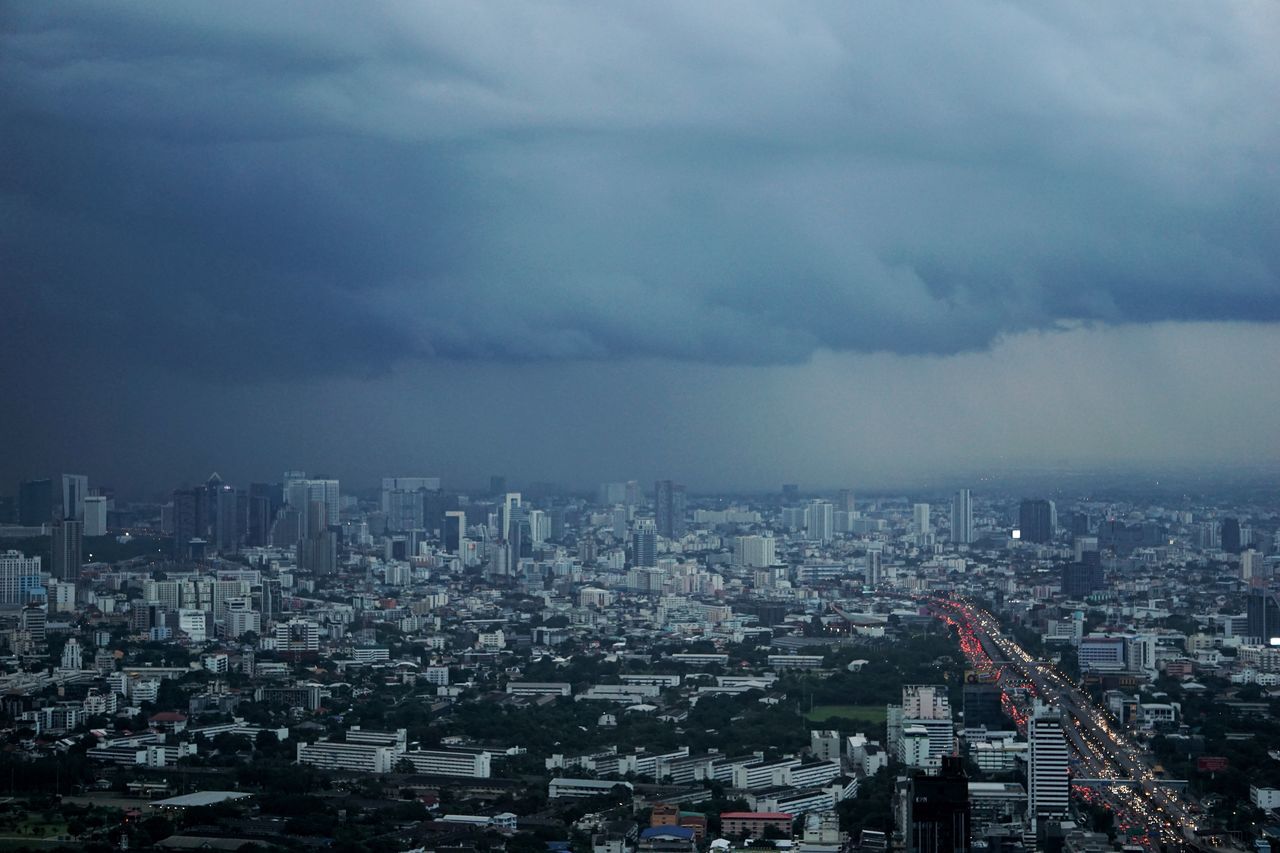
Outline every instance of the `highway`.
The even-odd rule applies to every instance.
[[[1097,707],[1083,691],[1052,664],[1034,659],[1017,643],[1004,635],[997,620],[989,613],[965,601],[934,598],[929,600],[936,611],[961,632],[961,645],[972,664],[994,676],[1003,689],[1021,688],[1062,711],[1064,731],[1078,762],[1075,777],[1117,781],[1092,795],[1077,788],[1077,793],[1087,799],[1096,795],[1116,814],[1121,829],[1137,829],[1147,847],[1157,849],[1162,845],[1175,849],[1185,846],[1206,850],[1215,849],[1199,836],[1198,822],[1184,798],[1157,778],[1141,751],[1108,714]]]

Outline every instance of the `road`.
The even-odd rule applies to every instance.
[[[1003,688],[1020,687],[1061,709],[1067,739],[1078,760],[1075,777],[1116,781],[1098,793],[1124,825],[1146,830],[1147,847],[1190,845],[1199,849],[1214,849],[1200,837],[1197,817],[1190,810],[1184,798],[1157,778],[1142,752],[1107,713],[1095,706],[1087,695],[1052,664],[1034,659],[1019,644],[1004,635],[997,620],[989,613],[963,600],[930,599],[931,605],[961,631],[963,651],[974,661],[993,672]]]

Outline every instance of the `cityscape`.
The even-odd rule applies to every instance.
[[[863,495],[848,488],[815,494],[794,484],[756,495],[695,494],[674,480],[605,482],[588,494],[517,491],[499,474],[480,490],[453,490],[438,476],[388,476],[369,488],[290,470],[275,481],[232,485],[216,474],[154,502],[124,500],[79,474],[24,481],[3,503],[4,702],[11,748],[8,832],[101,846],[295,849],[314,846],[377,850],[568,849],[605,853],[678,853],[763,846],[818,853],[858,850],[1262,850],[1280,829],[1271,815],[1280,803],[1280,505],[1257,497],[1021,497],[960,487],[948,495]]]
[[[1280,5],[1272,0],[1054,3],[704,0],[353,3],[336,0],[31,0],[0,4],[0,720],[0,853],[203,851],[318,853],[1280,853],[1280,50]]]

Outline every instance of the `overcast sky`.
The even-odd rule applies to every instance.
[[[387,473],[438,473],[462,487],[494,474],[571,483],[668,475],[698,488],[883,484],[1045,464],[1215,464],[1280,459],[1280,7],[1273,3],[939,4],[377,4],[7,4],[0,13],[0,377],[4,393],[2,481],[72,469],[127,491],[161,489],[217,471],[236,483],[278,475],[286,466],[328,471],[359,486]]]

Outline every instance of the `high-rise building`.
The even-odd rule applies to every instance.
[[[37,556],[28,557],[19,551],[10,549],[0,554],[0,603],[11,605],[25,605],[42,586],[42,577],[41,558]]]
[[[929,503],[915,503],[913,509],[913,521],[916,533],[920,535],[927,535],[932,532],[931,515],[931,507]]]
[[[969,489],[960,489],[955,494],[952,501],[950,523],[950,540],[956,544],[972,544],[974,540],[974,533],[972,503],[971,493]]]
[[[324,522],[325,526],[337,526],[340,520],[340,490],[339,481],[335,479],[307,479],[294,477],[285,484],[285,500],[289,505],[299,509],[306,518],[305,507],[312,502],[320,502],[325,506]],[[311,531],[304,528],[303,536],[309,535]]]
[[[967,778],[961,757],[948,755],[941,758],[941,770],[934,776],[917,773],[909,780],[907,800],[909,813],[905,835],[907,853],[967,853],[970,849],[970,811]]]
[[[672,539],[683,536],[686,530],[686,500],[685,487],[670,480],[659,480],[655,486],[655,518],[657,533],[665,538]]]
[[[734,544],[734,561],[736,565],[753,568],[766,568],[776,564],[776,543],[772,536],[749,535],[737,537]]]
[[[1052,541],[1053,536],[1051,516],[1051,506],[1049,501],[1041,499],[1021,501],[1019,508],[1019,526],[1021,540],[1036,543],[1046,543]]]
[[[825,543],[832,540],[834,533],[834,506],[827,501],[815,500],[808,503],[806,519],[806,537],[811,540]]]
[[[1242,545],[1241,538],[1241,527],[1238,519],[1233,517],[1225,517],[1221,523],[1221,549],[1229,553],[1237,554],[1241,552]]]
[[[1280,595],[1275,590],[1259,587],[1252,587],[1249,592],[1246,605],[1247,631],[1249,637],[1264,645],[1269,645],[1274,640],[1280,643]]]
[[[172,493],[173,516],[174,554],[179,560],[189,556],[190,543],[194,540],[203,540],[207,534],[209,513],[206,488],[178,489]]]
[[[840,489],[837,495],[836,506],[837,511],[852,513],[856,511],[854,493],[852,489]]]
[[[1060,710],[1038,705],[1028,723],[1029,759],[1028,769],[1029,799],[1028,815],[1034,829],[1042,818],[1065,816],[1068,812],[1070,792],[1067,743],[1063,731]]]
[[[1240,575],[1242,580],[1248,581],[1255,577],[1262,575],[1265,564],[1261,553],[1251,548],[1242,552],[1240,556]]]
[[[633,562],[636,567],[655,567],[657,563],[657,528],[655,522],[651,519],[640,519],[636,524],[632,538],[633,546]]]
[[[461,556],[461,549],[466,536],[466,529],[467,521],[466,512],[462,510],[446,510],[441,539],[444,550],[448,553]]]
[[[18,501],[18,523],[24,526],[40,526],[48,523],[52,519],[54,499],[52,479],[24,481],[19,484]]]
[[[1093,593],[1106,589],[1104,572],[1097,551],[1083,553],[1084,560],[1064,565],[1062,571],[1062,590],[1064,595],[1076,599],[1084,599]]]
[[[104,496],[95,496],[91,495],[84,498],[84,535],[89,536],[104,536],[107,532],[107,505],[108,499]]]
[[[88,494],[88,479],[86,475],[70,474],[63,474],[61,478],[61,517],[77,520],[83,520],[84,514],[84,501]]]
[[[82,564],[83,532],[83,521],[71,519],[59,519],[54,522],[52,536],[52,560],[51,571],[54,579],[73,582],[78,581]]]

